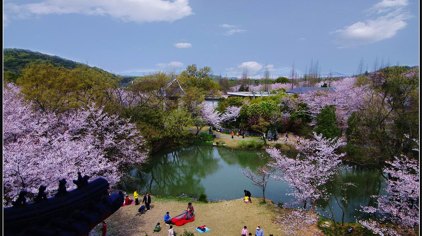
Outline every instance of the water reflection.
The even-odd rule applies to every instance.
[[[158,195],[168,195],[177,196],[184,194],[197,197],[201,194],[206,194],[209,200],[240,199],[243,195],[243,189],[251,190],[253,196],[262,197],[262,189],[251,182],[241,171],[247,168],[254,171],[266,164],[269,159],[268,155],[263,151],[236,150],[206,146],[192,146],[186,148],[158,153],[151,157],[148,162],[140,167],[134,167],[130,172],[130,178],[123,180],[120,187],[128,191],[136,190],[143,192],[148,191]],[[363,169],[343,167],[340,175],[327,187],[333,195],[328,201],[318,203],[320,213],[329,215],[333,214],[336,220],[342,222],[342,217],[345,222],[355,221],[354,217],[358,215],[357,209],[362,205],[368,205],[371,195],[377,194],[381,191],[383,181],[378,171]],[[292,197],[287,195],[291,190],[285,182],[272,179],[268,182],[266,190],[266,198],[276,202],[289,203],[293,201]]]
[[[130,173],[131,178],[125,180],[122,184],[122,188],[131,191],[137,189],[143,192],[150,192],[161,195],[177,195],[186,194],[198,197],[200,193],[205,193],[205,189],[201,183],[201,180],[219,169],[218,163],[218,159],[214,157],[216,151],[211,148],[207,148],[196,146],[190,147],[156,154],[143,166],[134,168]]]
[[[324,215],[331,218],[334,214],[334,218],[339,222],[348,222],[355,221],[361,215],[359,210],[361,205],[369,205],[374,199],[369,196],[380,194],[384,182],[379,170],[362,168],[358,167],[343,166],[341,170],[341,174],[336,177],[333,182],[328,185],[328,190],[331,195],[330,199],[327,201],[322,201],[318,202],[319,208],[319,212]]]

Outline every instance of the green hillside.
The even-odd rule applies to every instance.
[[[63,67],[67,69],[73,69],[77,67],[88,67],[88,68],[108,75],[117,79],[120,77],[96,67],[91,67],[81,63],[66,59],[57,56],[53,56],[41,53],[23,49],[3,49],[4,57],[4,76],[5,80],[11,81],[15,81],[20,75],[23,69],[28,65],[32,63],[48,63],[53,65],[57,67]]]

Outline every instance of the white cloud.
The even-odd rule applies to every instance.
[[[175,43],[174,45],[175,47],[180,49],[191,48],[192,46],[192,44],[191,43],[183,42],[178,42],[180,43]]]
[[[270,72],[275,70],[275,68],[273,64],[269,64],[265,66],[264,69],[269,71]]]
[[[158,63],[157,65],[161,70],[168,71],[174,71],[183,67],[185,65],[182,62],[178,61],[172,61],[168,63]]]
[[[63,14],[74,14],[93,15],[108,16],[127,22],[135,22],[139,23],[146,22],[156,22],[163,21],[172,22],[192,14],[192,10],[189,4],[189,0],[176,0],[172,1],[160,0],[78,0],[45,0],[37,3],[20,4],[13,4],[11,3],[6,5],[7,12],[12,15],[22,17],[28,17],[34,15]]]
[[[379,12],[382,12],[388,9],[394,9],[404,7],[408,5],[408,1],[406,0],[382,0],[382,1],[376,4],[371,8]]]
[[[270,78],[276,78],[280,76],[290,77],[291,72],[292,68],[287,66],[283,67],[276,66],[272,64],[263,65],[257,62],[253,61],[248,61],[242,63],[236,67],[231,67],[226,69],[226,76],[230,77],[234,77],[241,78],[243,73],[246,72],[248,77],[251,78],[256,79],[260,79],[264,77],[265,75],[265,71],[268,70],[270,74]],[[296,69],[295,71],[297,75],[302,73],[301,71]]]
[[[334,33],[337,37],[337,41],[341,47],[350,47],[373,43],[394,37],[399,31],[407,26],[407,19],[411,16],[402,8],[407,5],[407,0],[384,0],[374,5],[370,10],[375,13],[371,14],[372,19],[370,19],[359,21],[336,31]]]
[[[224,29],[225,29],[225,35],[229,36],[237,33],[246,32],[246,30],[242,29],[238,26],[229,24],[223,24],[219,26]]]
[[[248,61],[246,62],[241,63],[238,67],[240,69],[247,72],[249,76],[250,75],[254,75],[264,67],[256,61]]]

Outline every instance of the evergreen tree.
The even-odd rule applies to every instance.
[[[315,132],[322,135],[327,138],[333,138],[338,137],[341,135],[341,131],[338,126],[337,123],[336,116],[336,112],[335,114],[336,109],[334,106],[330,105],[331,106],[325,106],[317,116],[317,125],[315,129]]]

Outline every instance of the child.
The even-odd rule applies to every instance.
[[[175,236],[175,231],[174,233],[173,227],[171,224],[170,227],[168,231],[168,236]]]
[[[169,212],[166,212],[165,216],[164,214],[164,222],[167,224],[171,224],[171,218],[169,214]]]
[[[156,232],[160,232],[161,231],[161,227],[159,222],[158,222],[155,227],[153,231]]]

